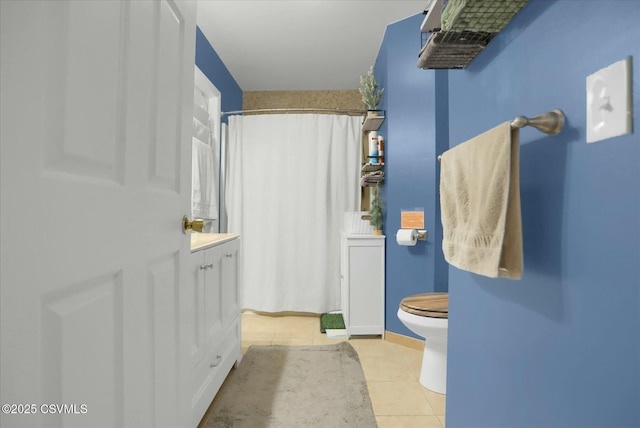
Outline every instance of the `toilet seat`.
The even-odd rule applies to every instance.
[[[406,297],[400,302],[400,309],[408,313],[425,317],[448,319],[448,292],[435,292],[433,293],[428,293],[418,294]]]

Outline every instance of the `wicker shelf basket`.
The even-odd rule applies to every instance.
[[[431,36],[423,37],[423,45],[419,55],[418,67],[426,69],[434,69],[443,68],[448,69],[465,68],[513,18],[526,4],[528,0],[450,0],[442,15],[442,28],[431,33],[422,33]],[[456,12],[446,13],[450,6]]]

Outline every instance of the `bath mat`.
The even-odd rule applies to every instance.
[[[321,333],[325,333],[327,329],[346,329],[342,315],[342,314],[338,313],[334,314],[325,313],[320,316],[320,329]]]
[[[347,341],[332,345],[310,346],[250,346],[236,370],[232,371],[229,378],[214,401],[206,422],[205,428],[279,428],[288,427],[305,428],[352,427],[371,428],[377,426],[362,368],[357,353]]]

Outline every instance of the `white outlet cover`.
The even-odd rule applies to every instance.
[[[631,56],[596,72],[588,76],[586,81],[587,97],[587,142],[591,143],[630,133],[632,129],[631,74]]]

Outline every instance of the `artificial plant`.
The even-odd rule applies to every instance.
[[[375,78],[373,70],[373,66],[371,66],[369,70],[367,75],[360,75],[360,82],[362,86],[359,90],[362,97],[362,100],[366,106],[368,110],[375,110],[381,101],[381,96],[385,88],[378,89],[378,84]]]
[[[383,204],[384,204],[380,197],[380,193],[381,189],[378,182],[373,190],[373,197],[371,201],[369,213],[370,217],[370,224],[374,227],[374,231],[382,231],[383,221],[383,213],[384,215]]]

